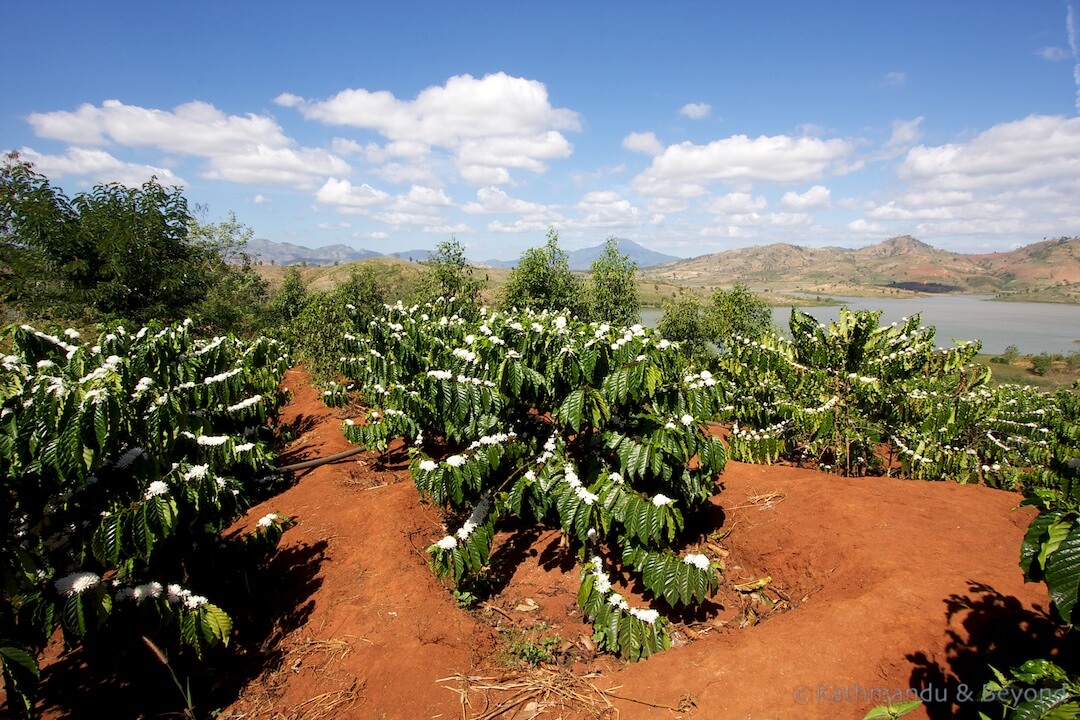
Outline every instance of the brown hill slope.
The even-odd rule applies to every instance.
[[[1080,301],[1080,238],[1066,238],[1044,241],[1009,252],[978,255],[959,254],[941,250],[908,236],[900,236],[857,250],[836,247],[814,248],[782,244],[743,248],[667,264],[644,270],[644,276],[709,288],[744,283],[756,289],[859,294],[896,292],[900,289],[997,294],[1006,297],[1073,302]]]

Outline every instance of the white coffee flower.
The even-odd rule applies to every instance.
[[[710,566],[710,561],[708,557],[702,554],[687,554],[682,559],[684,563],[694,566],[701,570],[708,570]]]
[[[71,596],[80,594],[97,586],[100,582],[100,577],[94,573],[90,572],[76,572],[54,581],[54,586],[58,593],[65,596]]]

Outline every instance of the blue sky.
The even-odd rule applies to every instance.
[[[387,252],[431,247],[455,233],[474,259],[514,258],[555,226],[567,250],[593,245],[614,234],[675,255],[690,256],[770,242],[858,247],[904,233],[959,253],[999,251],[1056,236],[1080,234],[1080,76],[1077,37],[1080,10],[1061,0],[904,2],[507,2],[281,3],[14,2],[0,4],[8,60],[1,71],[0,148],[18,151],[70,195],[105,180],[139,184],[151,175],[180,186],[211,222],[231,211],[259,237],[316,246],[340,243]]]

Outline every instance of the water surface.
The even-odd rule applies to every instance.
[[[910,298],[835,298],[841,305],[799,308],[825,323],[837,318],[842,305],[854,310],[882,310],[881,323],[886,324],[919,313],[924,325],[935,326],[938,346],[951,346],[953,340],[982,340],[984,353],[999,354],[1009,345],[1014,345],[1024,354],[1053,353],[1071,353],[1080,349],[1080,306],[1064,304],[992,301],[986,296],[962,295],[936,295]],[[776,327],[787,330],[791,307],[773,307]],[[642,322],[655,327],[662,313],[659,309],[649,308],[642,311]]]

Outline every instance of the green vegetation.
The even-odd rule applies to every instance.
[[[589,318],[627,327],[639,322],[640,304],[635,280],[636,264],[619,252],[617,240],[609,237],[598,259],[592,264],[590,277],[587,284],[587,293],[590,304]]]
[[[467,264],[463,247],[454,237],[450,240],[438,243],[435,250],[424,263],[425,273],[421,278],[415,300],[421,303],[433,302],[440,297],[448,298],[454,297],[461,301],[463,308],[468,308],[469,315],[474,316],[480,305],[480,294],[484,284],[474,276],[474,269]]]
[[[980,354],[975,357],[975,362],[991,366],[992,380],[994,384],[1010,384],[1029,385],[1044,391],[1051,392],[1072,386],[1080,377],[1080,351],[1064,354],[1021,355],[1016,346],[1008,346],[1001,355]]]
[[[670,646],[668,622],[657,610],[638,608],[613,589],[608,567],[619,566],[639,577],[651,594],[672,606],[696,606],[719,589],[718,565],[705,555],[686,551],[685,516],[702,509],[727,458],[722,445],[700,421],[715,414],[712,397],[702,386],[686,385],[687,359],[676,346],[639,326],[621,329],[604,323],[587,324],[561,313],[522,311],[483,313],[476,322],[462,318],[455,303],[447,301],[420,307],[394,306],[376,323],[354,322],[347,337],[348,355],[341,368],[372,409],[362,423],[345,424],[344,433],[351,442],[382,449],[398,436],[413,442],[411,470],[420,493],[445,509],[448,526],[459,529],[428,547],[432,569],[459,589],[473,590],[471,578],[485,575],[496,528],[521,531],[536,523],[561,526],[583,569],[578,604],[593,621],[597,646],[634,661]],[[444,438],[454,453],[439,462],[429,456],[429,439]]]
[[[185,324],[130,333],[119,325],[93,343],[82,343],[75,329],[59,337],[24,326],[4,330],[13,350],[0,366],[0,560],[0,651],[10,710],[18,716],[30,715],[38,678],[36,657],[59,627],[68,648],[79,648],[85,663],[145,653],[144,635],[189,668],[231,640],[232,612],[243,609],[260,567],[276,546],[289,519],[271,513],[249,534],[224,537],[222,532],[274,486],[271,418],[285,398],[276,389],[290,362],[281,345],[265,338],[249,343],[225,336],[199,342]]]
[[[733,338],[756,340],[773,329],[771,309],[765,301],[751,293],[746,286],[736,285],[730,290],[716,289],[704,306],[694,295],[665,303],[664,314],[659,321],[659,329],[664,336],[678,341],[692,354],[699,355],[713,346],[726,350],[732,348]]]
[[[241,253],[249,232],[231,217],[219,225],[199,226],[178,188],[166,189],[153,179],[135,189],[116,184],[101,185],[70,198],[12,152],[0,170],[0,254],[5,292],[1,299],[8,312],[27,318],[68,319],[84,326],[105,320],[126,319],[140,324],[151,320],[172,321],[193,316],[207,330],[251,332],[261,324],[260,314],[267,290]]]
[[[582,281],[569,270],[568,257],[558,245],[558,234],[552,229],[548,232],[546,245],[528,249],[522,254],[516,267],[512,270],[503,290],[502,308],[507,309],[511,308],[555,311],[564,310],[582,317],[588,310]]]

